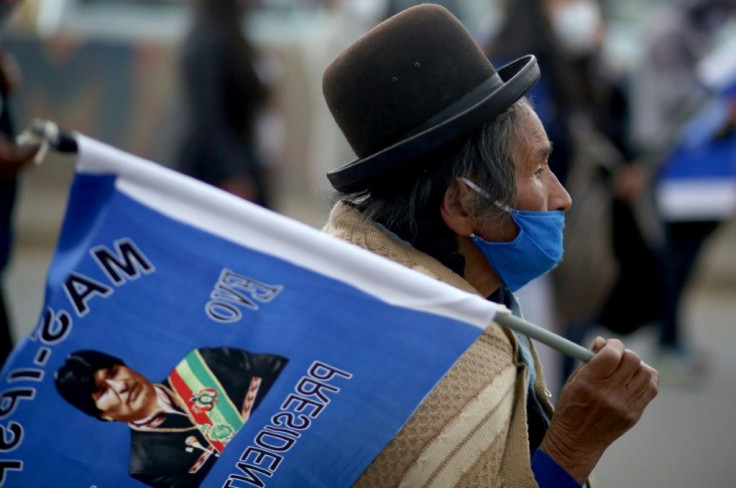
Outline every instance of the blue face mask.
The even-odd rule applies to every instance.
[[[562,259],[563,245],[564,211],[525,211],[508,208],[494,201],[494,203],[508,211],[519,228],[519,232],[515,239],[509,242],[491,242],[471,234],[471,239],[506,286],[512,291],[516,291],[532,280],[553,269]],[[490,195],[469,180],[461,178],[469,187],[491,201]]]

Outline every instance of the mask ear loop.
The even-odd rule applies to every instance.
[[[515,209],[503,204],[492,198],[490,194],[481,188],[470,180],[464,177],[458,178],[471,189],[486,199],[491,202],[497,207],[513,215],[515,211]]]

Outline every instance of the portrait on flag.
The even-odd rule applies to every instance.
[[[299,223],[256,206],[160,166],[75,134],[79,147],[75,177],[55,255],[48,270],[45,301],[35,330],[18,344],[0,375],[0,452],[0,486],[46,486],[51,478],[57,486],[271,486],[350,485],[380,452],[455,361],[492,322],[496,307],[479,297],[456,290]]]
[[[71,354],[55,376],[55,387],[67,401],[85,413],[102,420],[125,422],[131,429],[130,475],[150,486],[198,486],[213,464],[259,404],[288,361],[279,355],[253,354],[243,350],[228,348],[201,348],[189,352],[163,381],[155,384],[127,366],[122,360],[94,350],[78,351]]]

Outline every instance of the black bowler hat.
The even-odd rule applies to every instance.
[[[432,4],[422,4],[399,13],[378,25],[352,44],[327,67],[323,77],[323,93],[334,118],[359,158],[327,174],[332,186],[342,192],[362,191],[392,173],[410,168],[416,161],[478,128],[522,97],[538,81],[540,74],[535,57],[530,55],[517,59],[496,71],[463,25],[445,8]]]

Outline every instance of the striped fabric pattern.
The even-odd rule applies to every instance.
[[[354,485],[359,488],[401,487],[526,488],[537,486],[531,468],[526,416],[526,367],[515,359],[518,354],[516,339],[510,331],[497,326],[488,328],[455,364],[429,394],[396,436],[384,449]],[[433,258],[394,238],[347,205],[338,203],[333,209],[324,231],[434,278],[471,293],[477,293],[469,283]],[[538,387],[543,390],[542,373],[538,370]]]
[[[204,360],[198,351],[194,350],[187,355],[176,367],[169,377],[169,381],[177,395],[181,398],[189,413],[196,423],[198,428],[205,436],[219,453],[223,451],[229,440],[244,425],[244,420],[238,408],[233,404],[220,383],[207,366]],[[204,408],[197,402],[198,394],[206,390],[214,390],[214,401]],[[231,431],[231,435],[226,434]]]
[[[438,488],[456,485],[467,471],[471,469],[483,452],[488,449],[507,426],[513,407],[513,393],[516,375],[516,368],[510,365],[473,399],[465,407],[436,437],[425,449],[413,465],[405,474],[399,486],[403,488],[418,487]]]

